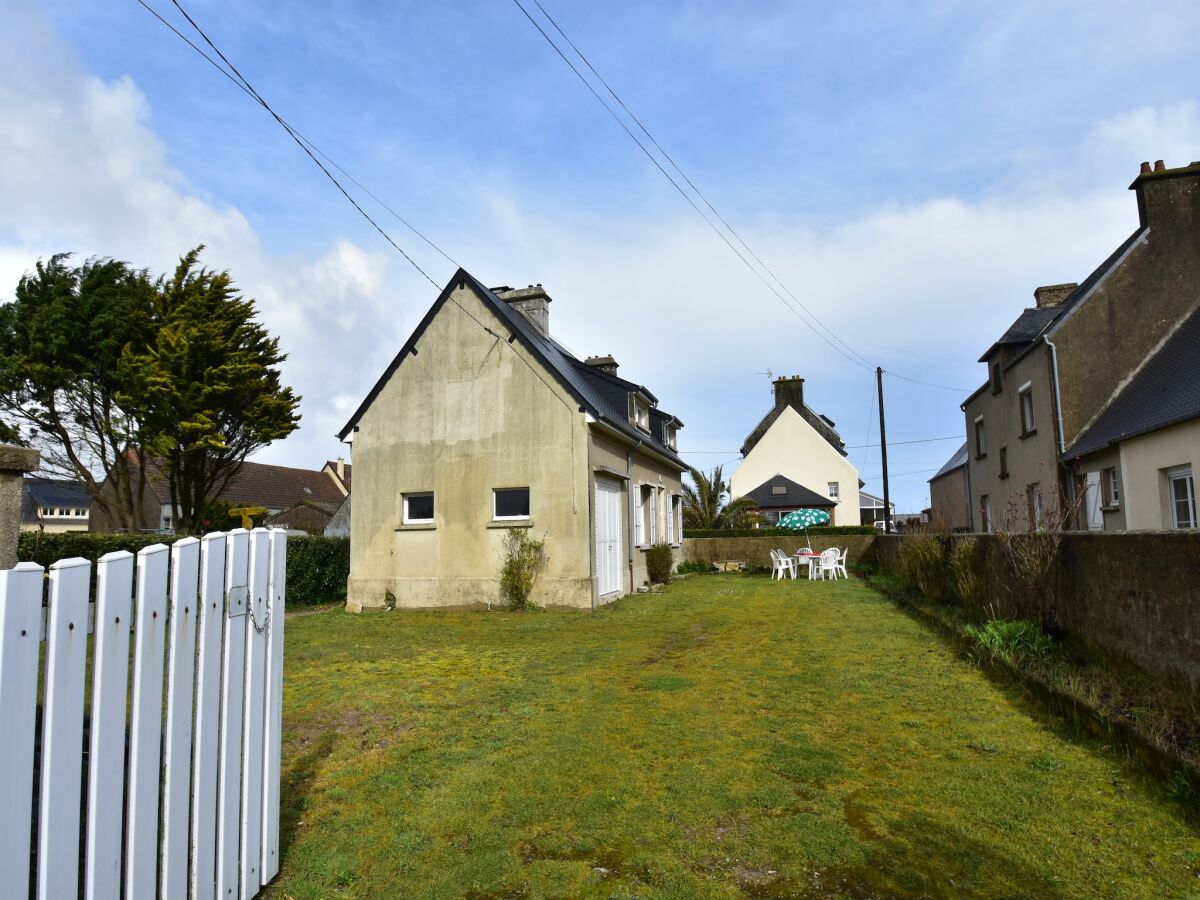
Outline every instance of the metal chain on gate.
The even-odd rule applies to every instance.
[[[247,611],[250,621],[256,632],[261,635],[267,632],[270,623],[272,608],[271,599],[269,593],[265,601],[265,614],[261,627],[259,624],[254,612],[254,604],[248,603],[248,607]]]

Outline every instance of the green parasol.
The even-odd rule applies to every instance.
[[[832,516],[824,510],[812,509],[801,509],[788,513],[779,519],[779,527],[797,530],[812,526],[829,524]]]
[[[828,512],[816,509],[807,508],[794,511],[781,517],[778,524],[781,527],[796,530],[804,529],[805,533],[805,539],[808,540],[807,529],[810,525],[823,525],[831,523],[831,516]]]

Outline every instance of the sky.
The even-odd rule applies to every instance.
[[[870,364],[945,389],[884,376],[891,493],[901,512],[927,506],[928,480],[964,439],[962,400],[987,377],[978,358],[1031,300],[1035,286],[1082,280],[1138,225],[1131,183],[1143,159],[1178,166],[1200,158],[1199,54],[1200,4],[1162,0],[1145,16],[1118,2],[730,3],[542,2],[544,6],[682,169],[806,310]],[[551,296],[550,331],[578,355],[613,354],[623,376],[647,386],[684,423],[680,452],[694,466],[735,468],[743,440],[772,405],[769,373],[803,376],[807,404],[834,421],[869,492],[882,491],[873,372],[835,351],[740,261],[587,91],[512,0],[447,3],[189,1],[183,5],[278,113],[443,251],[445,257],[350,183],[357,200],[440,287],[460,264],[487,284],[543,284]],[[283,378],[303,396],[301,430],[256,455],[258,461],[312,468],[351,450],[335,437],[439,292],[366,223],[271,118],[136,2],[2,1],[0,21],[0,302],[10,301],[20,276],[55,251],[118,258],[161,273],[199,243],[206,266],[229,271],[288,354]],[[169,0],[145,0],[183,31],[189,26]]]

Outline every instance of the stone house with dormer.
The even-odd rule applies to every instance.
[[[487,288],[461,268],[452,278],[338,436],[353,443],[355,486],[350,514],[352,541],[347,608],[451,606],[498,602],[502,544],[507,529],[522,528],[545,540],[549,564],[537,583],[532,601],[537,604],[591,608],[630,592],[647,581],[646,552],[656,542],[679,547],[682,541],[681,473],[687,468],[676,452],[680,419],[662,409],[651,390],[618,374],[618,363],[610,356],[578,359],[549,334],[549,296],[541,286]]]
[[[1160,159],[1153,168],[1146,162],[1130,187],[1136,198],[1139,222],[1134,232],[1082,282],[1036,288],[1034,306],[1024,311],[979,360],[987,366],[987,381],[962,404],[968,440],[967,481],[970,490],[972,531],[1025,530],[1066,517],[1077,528],[1195,527],[1193,466],[1200,464],[1200,433],[1186,425],[1194,416],[1195,361],[1200,355],[1190,320],[1200,306],[1200,162],[1168,169]],[[1118,455],[1116,443],[1136,437],[1147,453]],[[1121,504],[1140,511],[1127,518]]]

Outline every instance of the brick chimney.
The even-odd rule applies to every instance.
[[[781,376],[773,381],[776,407],[790,406],[799,411],[803,410],[804,406],[803,389],[804,379],[798,376]]]
[[[530,285],[524,289],[515,289],[505,286],[490,289],[494,294],[522,314],[542,336],[549,337],[548,316],[548,305],[552,300],[540,284]]]
[[[1037,308],[1055,307],[1059,305],[1078,287],[1078,283],[1065,283],[1061,284],[1044,286],[1035,288],[1034,295]]]
[[[609,355],[588,357],[585,361],[586,364],[606,373],[616,377],[618,369],[618,363],[610,353]]]
[[[1200,161],[1193,161],[1186,166],[1167,168],[1162,160],[1157,160],[1153,167],[1146,161],[1141,164],[1139,175],[1129,187],[1136,192],[1141,225],[1159,228],[1165,228],[1181,234],[1193,234],[1200,225]]]

